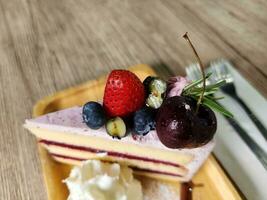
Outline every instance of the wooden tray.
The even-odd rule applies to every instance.
[[[193,179],[193,182],[197,184],[202,184],[203,186],[194,188],[193,193],[193,199],[202,200],[213,200],[217,199],[234,200],[239,200],[241,198],[237,191],[220,166],[212,155],[211,155]],[[47,97],[40,101],[34,106],[33,115],[35,117],[51,112],[63,109],[77,105],[81,105],[90,100],[102,100],[106,77],[106,75],[96,80],[90,81],[83,84],[65,90],[57,93],[54,95]],[[38,144],[40,157],[49,200],[63,200],[67,199],[68,193],[66,186],[61,181],[67,177],[72,166],[59,163],[53,160],[45,148]],[[142,80],[149,75],[155,75],[155,72],[148,65],[138,65],[128,68],[132,71]],[[179,182],[175,185],[171,183],[170,187],[175,187],[177,194],[177,198],[178,200],[179,188]],[[144,185],[145,180],[142,180]],[[168,182],[163,184],[169,184]],[[159,196],[157,199],[161,199]]]

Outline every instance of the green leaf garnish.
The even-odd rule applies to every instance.
[[[209,96],[209,98],[216,101],[216,100],[220,100],[225,98],[223,96],[221,97]]]
[[[186,86],[185,85],[184,91],[189,90],[194,87],[195,87],[201,83],[203,82],[203,78],[200,79],[195,81],[194,81]],[[206,75],[206,79],[208,79],[211,75],[213,73],[209,73]]]
[[[212,109],[228,117],[233,118],[233,114],[225,109],[225,108],[220,105],[215,101],[211,99],[206,96],[204,96],[203,101],[202,103]]]
[[[223,97],[215,97],[214,94],[215,93],[219,90],[219,88],[225,84],[226,84],[226,81],[225,80],[221,80],[216,83],[211,85],[206,86],[202,102],[201,103],[206,106],[212,109],[213,110],[218,112],[228,117],[233,118],[233,114],[227,110],[222,106],[215,101],[225,98]],[[182,95],[187,96],[189,96],[195,99],[196,100],[198,100],[201,95],[201,94],[203,91],[203,87],[199,86],[203,80],[201,77],[201,79],[194,81],[186,86],[183,90]],[[211,73],[210,73],[206,75],[206,79],[208,79],[211,75]]]
[[[222,86],[226,84],[226,80],[219,80],[217,83],[210,85],[207,86],[206,89],[207,90],[214,88],[218,88],[218,89]]]

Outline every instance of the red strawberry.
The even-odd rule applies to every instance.
[[[120,117],[126,116],[133,112],[137,111],[139,109],[144,105],[145,97],[145,92],[143,84],[135,74],[129,71],[125,70],[113,70],[109,75],[106,85],[104,95],[103,105],[105,110],[108,115],[112,117],[117,116],[122,116]]]

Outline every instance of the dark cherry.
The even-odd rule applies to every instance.
[[[176,96],[165,99],[158,112],[156,120],[156,128],[158,136],[161,142],[166,146],[170,148],[193,148],[201,146],[209,142],[213,137],[216,131],[217,127],[217,123],[215,115],[213,111],[209,108],[205,106],[200,105],[198,112],[196,114],[197,103],[195,100],[189,97],[179,96]]]

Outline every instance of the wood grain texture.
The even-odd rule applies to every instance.
[[[0,199],[47,199],[41,174],[40,163],[34,138],[22,128],[23,120],[31,116],[32,107],[37,100],[57,91],[95,78],[111,69],[133,65],[139,63],[145,63],[155,66],[168,66],[170,71],[179,74],[184,74],[184,67],[195,59],[184,40],[180,37],[184,32],[188,31],[197,48],[202,59],[206,62],[219,57],[226,57],[233,61],[241,73],[267,97],[267,61],[266,57],[267,47],[267,3],[263,0],[232,1],[206,0],[177,1],[141,0],[132,1],[128,0],[67,0],[63,1],[59,0],[0,0],[0,145],[0,156],[1,160],[0,169]]]

